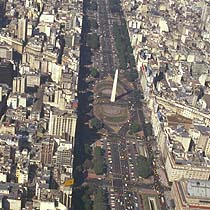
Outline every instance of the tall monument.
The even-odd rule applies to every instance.
[[[114,78],[113,87],[112,86],[111,100],[109,101],[114,102],[115,102],[116,96],[117,83],[118,77],[118,70],[117,68],[115,74]]]

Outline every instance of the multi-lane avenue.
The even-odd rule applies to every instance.
[[[142,209],[142,199],[140,193],[141,192],[155,193],[159,188],[158,184],[159,184],[157,175],[155,178],[156,184],[155,191],[154,188],[153,178],[146,181],[139,177],[138,173],[136,160],[139,155],[148,156],[153,152],[149,144],[143,139],[126,135],[130,121],[137,121],[143,128],[144,122],[143,106],[141,100],[136,98],[133,93],[135,89],[139,89],[138,82],[134,82],[131,87],[128,97],[128,105],[131,118],[121,129],[118,133],[114,133],[113,131],[108,129],[108,134],[100,139],[103,148],[105,152],[105,159],[107,167],[107,172],[105,176],[99,180],[95,179],[88,180],[88,182],[94,185],[103,187],[107,189],[109,193],[109,204],[112,210]],[[114,42],[113,29],[113,21],[121,22],[122,17],[118,15],[114,15],[110,12],[108,0],[98,0],[98,10],[90,13],[87,10],[87,16],[94,17],[97,21],[99,27],[96,31],[99,37],[100,43],[100,48],[93,53],[91,60],[94,67],[100,70],[100,77],[98,81],[102,80],[109,75],[113,75],[115,70],[119,65]]]

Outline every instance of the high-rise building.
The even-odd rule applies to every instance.
[[[205,29],[205,27],[208,17],[210,14],[210,3],[208,1],[204,0],[204,4],[202,9],[201,20],[200,29],[203,30]]]
[[[0,64],[0,83],[6,84],[10,87],[11,87],[13,78],[14,71],[13,70],[14,65],[10,62],[6,61],[5,63],[5,61],[1,61]]]
[[[18,38],[23,41],[26,41],[27,31],[27,19],[23,17],[24,18],[19,19],[18,22]]]
[[[168,179],[170,182],[177,181],[183,178],[188,179],[193,179],[208,180],[210,176],[210,169],[209,165],[204,162],[199,162],[191,161],[191,164],[189,161],[182,159],[182,157],[181,152],[177,151],[174,151],[178,153],[175,155],[170,152],[167,154],[165,166]]]
[[[57,150],[56,155],[56,164],[58,167],[63,166],[65,166],[70,167],[72,162],[72,144],[70,142],[66,141],[62,142],[61,142]]]
[[[50,139],[46,139],[42,141],[41,146],[41,163],[44,165],[51,165],[52,163],[53,154],[54,150],[54,140]]]
[[[0,58],[7,59],[8,60],[12,60],[13,58],[13,48],[5,43],[0,43]]]
[[[174,200],[175,208],[175,210],[183,210],[198,209],[202,210],[206,209],[210,209],[209,205],[210,201],[210,181],[192,180],[182,180],[178,182],[176,181],[175,181],[172,186],[172,196]]]
[[[23,184],[28,182],[28,172],[29,172],[27,168],[20,168],[20,166],[21,165],[17,164],[16,174],[17,180],[18,183]]]
[[[13,85],[12,89],[13,93],[25,93],[26,78],[27,77],[23,76],[21,77],[15,77],[13,81]]]
[[[27,149],[22,149],[24,150],[20,153],[19,151],[16,151],[15,155],[15,159],[17,163],[16,171],[16,175],[18,183],[23,184],[28,182],[29,168],[29,162],[30,156]]]
[[[55,108],[50,112],[49,127],[49,135],[51,135],[59,137],[66,137],[74,140],[75,136],[76,124],[77,120],[77,116],[72,110],[72,114],[71,112],[63,111]]]
[[[31,37],[33,32],[33,23],[32,22],[28,22],[27,25],[27,37]]]

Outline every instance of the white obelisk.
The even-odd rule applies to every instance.
[[[111,100],[109,101],[114,102],[115,102],[116,96],[117,83],[118,77],[118,70],[117,68],[115,74],[114,78],[113,87],[112,86]]]

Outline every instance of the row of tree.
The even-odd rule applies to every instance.
[[[101,175],[105,172],[106,166],[105,168],[104,155],[104,151],[100,148],[102,147],[98,147],[98,146],[94,148],[94,170],[97,175]]]
[[[93,118],[92,120],[91,118],[91,126],[98,131],[103,128],[103,123],[99,120],[97,118]]]
[[[73,199],[72,201],[74,205],[74,209],[81,210],[92,210],[93,204],[93,202],[91,198],[92,193],[93,193],[91,189],[87,186],[85,187],[78,188],[73,191]]]
[[[129,54],[132,53],[132,49],[130,49],[129,45],[127,43],[126,39],[124,32],[124,27],[123,27],[116,22],[114,22],[113,28],[113,32],[115,40],[115,44],[117,51],[118,56],[120,64],[120,68],[124,69],[125,70],[127,69],[127,65],[129,61]]]
[[[107,196],[106,191],[101,188],[99,188],[95,189],[94,186],[87,186],[79,188],[78,188],[74,190],[73,194],[74,194],[73,198],[73,202],[74,204],[73,208],[77,210],[108,210],[108,200]]]
[[[152,167],[152,160],[145,157],[141,155],[138,157],[137,158],[137,166],[136,166],[138,170],[138,175],[143,178],[147,178],[153,174]]]
[[[95,78],[98,78],[99,76],[99,71],[95,68],[91,68],[90,71],[90,75]]]
[[[101,188],[100,188],[95,192],[94,196],[93,209],[94,210],[107,210],[109,209],[107,203],[108,203],[107,198],[106,192]]]
[[[92,158],[92,149],[89,144],[85,143],[87,144],[84,144],[84,155],[85,159],[87,159],[91,160]]]
[[[137,123],[133,123],[130,125],[129,132],[131,135],[140,131],[141,130],[141,126]]]
[[[131,82],[137,79],[138,78],[138,74],[136,70],[135,69],[135,60],[133,54],[133,50],[131,46],[130,40],[126,24],[127,23],[123,20],[122,24],[120,26],[119,24],[115,22],[113,26],[113,32],[115,40],[115,44],[117,51],[118,56],[120,65],[120,68],[125,70],[125,75],[129,82],[130,81]]]

